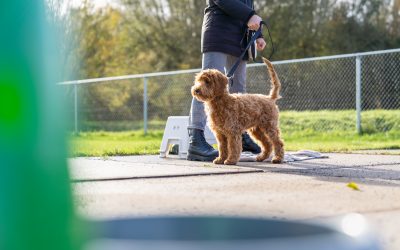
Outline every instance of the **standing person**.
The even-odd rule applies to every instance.
[[[230,69],[244,50],[246,45],[249,30],[257,31],[262,20],[254,11],[253,0],[207,0],[207,5],[204,12],[201,41],[202,61],[202,69],[216,69],[224,73]],[[206,117],[203,103],[193,98],[190,113],[189,124],[188,128],[189,134],[189,146],[187,160],[212,161],[218,156],[218,151],[206,142],[204,135],[204,130],[206,123]],[[229,90],[232,93],[244,93],[246,90],[246,65],[249,57],[247,53],[240,63],[233,77],[233,83]],[[246,132],[242,136],[243,151],[250,151],[257,154],[261,151],[259,146],[253,142]],[[263,50],[266,44],[263,38],[259,37],[256,41],[257,50]]]

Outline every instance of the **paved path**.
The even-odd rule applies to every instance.
[[[356,212],[365,215],[380,236],[384,245],[391,250],[400,249],[400,155],[328,154],[329,159],[317,159],[278,165],[267,163],[241,162],[236,166],[216,166],[210,163],[192,162],[176,159],[161,159],[156,156],[142,156],[95,158],[75,158],[70,160],[71,173],[78,211],[87,216],[97,218],[112,218],[128,216],[167,215],[237,215],[291,219],[304,219],[317,218],[327,220],[335,216]],[[360,192],[346,186],[350,181],[358,184]]]

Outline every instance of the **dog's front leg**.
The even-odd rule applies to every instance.
[[[226,160],[224,162],[225,165],[234,165],[239,161],[242,149],[242,142],[241,133],[239,132],[237,133],[233,133],[227,136],[227,140],[228,144],[227,143],[228,151],[228,156]]]
[[[218,164],[223,164],[225,160],[226,160],[228,155],[227,142],[227,137],[221,133],[220,132],[216,132],[215,134],[218,144],[219,157],[216,158],[213,162],[213,163]]]

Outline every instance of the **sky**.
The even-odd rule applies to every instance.
[[[108,4],[113,5],[111,6],[116,6],[116,0],[90,0],[96,7],[100,8],[106,6]],[[70,0],[68,1],[72,1],[72,5],[74,6],[78,6],[84,1],[82,0]],[[338,2],[347,2],[352,0],[338,0]]]
[[[107,4],[116,5],[116,1],[114,0],[91,0],[91,1],[95,6],[100,8],[106,6]],[[77,6],[79,6],[84,1],[80,0],[70,0],[72,1],[72,5]]]
[[[59,10],[57,12],[62,16],[67,13],[67,10],[72,7],[79,7],[85,1],[83,0],[45,0],[48,2],[49,6],[56,6],[55,10]],[[118,6],[117,1],[118,0],[89,0],[89,2],[93,3],[96,9],[97,8],[101,8],[107,5],[108,4],[115,7]]]

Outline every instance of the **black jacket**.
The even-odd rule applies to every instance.
[[[256,13],[253,9],[253,0],[207,0],[207,6],[205,9],[202,30],[201,46],[202,53],[209,52],[221,52],[239,57],[245,46],[246,45],[244,41],[247,30],[247,21]]]

